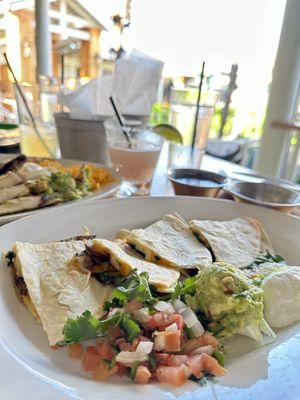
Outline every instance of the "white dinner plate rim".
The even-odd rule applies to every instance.
[[[184,196],[158,196],[156,197],[116,199],[106,199],[99,201],[92,201],[85,203],[70,205],[65,210],[67,215],[78,215],[80,220],[81,210],[91,208],[90,213],[96,210],[111,211],[115,208],[122,207],[126,210],[128,204],[133,203],[131,208],[135,209],[135,204],[142,203],[145,211],[151,203],[161,204],[167,202],[171,202],[170,209],[174,208],[174,204],[182,205],[179,207],[185,208],[184,202],[193,202],[193,207],[199,204],[200,208],[209,205],[216,207],[224,205],[224,219],[226,219],[226,210],[244,210],[249,212],[249,214],[264,214],[266,219],[270,219],[274,218],[280,222],[285,221],[290,223],[291,229],[295,229],[295,226],[300,233],[300,220],[292,216],[269,209],[249,204],[239,203],[234,203],[229,200],[211,199],[207,199]],[[31,370],[26,364],[23,373],[29,375],[39,382],[42,388],[41,396],[37,400],[51,398],[46,395],[48,390],[55,388],[56,397],[51,397],[57,399],[62,400],[74,398],[82,400],[85,399],[97,399],[106,400],[125,399],[125,394],[130,395],[131,391],[140,393],[140,399],[143,395],[143,389],[139,386],[131,386],[134,384],[118,384],[114,387],[114,391],[111,398],[109,397],[110,393],[103,385],[103,397],[89,397],[77,392],[76,388],[69,384],[57,381],[51,376],[46,375],[42,372]],[[244,399],[242,390],[239,392],[238,388],[224,387],[216,383],[197,390],[196,395],[189,392],[185,393],[183,389],[178,390],[157,386],[153,392],[153,396],[160,396],[161,399],[174,399],[179,396],[182,399],[209,399],[214,400],[233,399],[229,393],[236,394],[238,399]],[[29,231],[31,227],[35,226],[43,221],[52,221],[54,216],[59,217],[66,213],[61,208],[44,210],[45,212],[27,216],[4,226],[0,227],[0,237],[8,232],[14,234],[17,240],[18,230],[26,229]],[[5,397],[9,400],[17,400],[22,393],[17,386],[12,389],[11,397]],[[16,356],[11,372],[12,373],[20,367],[20,363],[25,363],[22,356],[18,361]],[[266,391],[261,399],[272,400],[271,394]],[[0,361],[0,384],[5,384],[1,379],[1,372],[5,367]],[[124,392],[118,398],[116,391],[123,387]],[[256,354],[250,357],[250,364],[256,362]],[[150,398],[151,388],[149,392],[145,392],[145,399]],[[295,337],[299,336],[299,330],[292,333]],[[0,351],[2,339],[1,328],[0,328]],[[243,361],[243,360],[238,360],[236,370]],[[85,381],[80,377],[80,382],[85,386]],[[287,397],[288,400],[297,400],[293,397]],[[33,386],[28,383],[29,387],[33,390]],[[12,350],[8,347],[5,352]],[[236,211],[238,216],[242,212]],[[2,295],[0,291],[0,304]],[[298,354],[300,359],[300,348]],[[300,367],[300,363],[296,364]],[[101,385],[99,388],[101,393]]]

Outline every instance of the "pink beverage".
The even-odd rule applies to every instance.
[[[125,181],[129,182],[144,192],[138,194],[146,194],[149,190],[153,175],[161,149],[161,144],[157,144],[144,141],[132,141],[132,145],[131,147],[126,143],[117,143],[111,144],[109,149],[111,161],[114,168],[121,174]]]

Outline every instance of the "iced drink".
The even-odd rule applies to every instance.
[[[125,181],[129,182],[135,186],[137,190],[137,194],[148,194],[154,171],[157,163],[161,148],[161,144],[144,141],[133,141],[131,146],[124,142],[115,143],[111,144],[109,149],[111,161],[114,168],[121,174]]]

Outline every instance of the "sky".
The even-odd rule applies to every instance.
[[[256,118],[263,118],[268,94],[268,86],[271,82],[272,74],[280,33],[286,0],[132,0],[131,26],[126,31],[123,41],[124,48],[129,51],[134,48],[161,60],[166,64],[163,71],[164,76],[189,75],[193,76],[198,75],[202,61],[206,61],[206,70],[210,72],[229,72],[231,64],[238,63],[239,67],[238,76],[238,88],[233,97],[233,103],[238,104],[240,111],[235,121],[237,132],[245,125],[245,120],[249,119],[249,112],[257,114]],[[81,0],[82,4],[86,6],[109,29],[111,23],[109,17],[115,13],[124,13],[125,0]]]
[[[221,64],[239,62],[254,68],[259,75],[269,69],[275,57],[284,8],[286,0],[141,0],[132,0],[131,26],[126,32],[124,39],[124,46],[129,50],[134,47],[165,62],[165,74],[191,75],[197,73],[203,59],[212,64]],[[80,0],[108,29],[111,25],[109,17],[115,13],[124,12],[125,0]]]

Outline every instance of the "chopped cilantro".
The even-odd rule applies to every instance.
[[[197,283],[198,276],[196,274],[195,276],[186,278],[183,282],[178,282],[176,286],[172,297],[175,299],[182,297],[184,300],[184,296],[188,294],[189,295],[193,296],[195,294]]]
[[[65,344],[72,343],[81,341],[85,339],[89,339],[98,336],[100,328],[100,321],[87,310],[83,314],[75,319],[69,319],[67,320],[63,329],[64,340],[58,344]]]
[[[101,336],[105,336],[109,328],[118,325],[124,329],[127,335],[127,340],[132,341],[137,336],[138,336],[141,331],[137,323],[131,319],[130,314],[126,312],[118,312],[103,320],[99,320],[88,311],[85,311],[82,315],[74,319],[69,318],[66,322],[63,330],[64,340],[58,343],[58,345],[64,345],[77,342],[88,339],[90,339]]]
[[[132,300],[139,301],[146,305],[150,305],[156,303],[157,299],[154,297],[148,282],[149,276],[148,278],[148,273],[144,272],[139,275],[135,273],[129,277],[123,282],[121,286],[117,287],[112,293],[112,297],[117,299],[121,302],[126,302]]]
[[[116,298],[113,298],[111,302],[108,301],[104,303],[103,310],[109,312],[110,308],[122,308],[124,306],[124,302]]]
[[[140,363],[138,362],[134,362],[131,366],[130,375],[129,373],[130,379],[134,380],[136,375],[137,371],[138,368]]]
[[[149,362],[149,366],[151,371],[154,371],[155,370],[157,365],[157,361],[156,357],[152,354],[149,354],[148,358]]]
[[[107,365],[109,370],[111,370],[116,364],[116,360],[114,357],[111,361],[109,360],[103,359],[103,360]]]
[[[260,265],[261,264],[269,262],[274,263],[285,263],[285,259],[282,256],[278,255],[273,255],[267,250],[263,252],[260,252],[258,256],[254,261],[254,262],[246,267],[246,269],[252,269]]]
[[[127,337],[127,339],[130,343],[135,338],[141,333],[141,330],[138,324],[131,318],[129,313],[125,312],[124,313],[120,322],[120,324],[121,328],[125,330]]]
[[[225,356],[223,352],[219,350],[215,350],[212,354],[212,355],[218,362],[223,368],[225,364]]]

